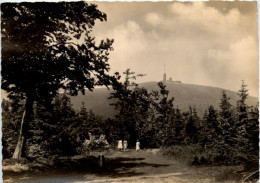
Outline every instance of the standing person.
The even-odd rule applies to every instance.
[[[122,151],[123,147],[122,142],[122,140],[119,140],[118,143],[118,147],[119,151]]]
[[[140,144],[139,140],[137,140],[136,145],[136,151],[138,152],[140,149]]]
[[[123,143],[124,149],[124,153],[126,151],[128,144],[126,140],[124,140]]]

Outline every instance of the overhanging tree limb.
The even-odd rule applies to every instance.
[[[96,46],[94,39],[90,34],[94,25],[96,20],[106,21],[106,15],[97,9],[96,5],[86,3],[82,1],[81,2],[37,3],[5,3],[1,4],[1,16],[2,20],[1,24],[2,46],[2,88],[8,92],[9,98],[16,97],[21,97],[26,100],[25,112],[22,121],[19,139],[24,139],[22,143],[18,142],[17,146],[21,147],[15,153],[14,158],[18,159],[22,157],[22,150],[25,143],[28,124],[30,120],[30,115],[34,101],[46,103],[51,102],[53,97],[57,95],[60,88],[66,90],[72,95],[77,95],[80,90],[83,94],[86,89],[93,90],[95,85],[109,85],[116,80],[108,74],[109,69],[108,59],[109,53],[112,49],[113,40],[103,40]],[[73,40],[81,38],[84,40],[80,45],[72,42]],[[76,45],[77,49],[65,45],[67,44]],[[52,35],[51,39],[47,38]]]

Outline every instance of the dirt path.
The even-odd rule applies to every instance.
[[[118,159],[122,158],[123,160],[122,162],[125,166],[120,167],[117,171],[123,175],[126,174],[135,174],[135,176],[127,176],[129,177],[124,176],[115,178],[109,178],[105,177],[101,178],[95,177],[98,178],[91,182],[97,183],[106,182],[114,183],[121,182],[144,182],[155,183],[166,182],[186,183],[190,183],[194,182],[195,183],[213,182],[215,180],[199,176],[194,176],[196,173],[193,168],[190,168],[174,160],[161,155],[160,156],[159,149],[148,149],[150,150],[145,150],[138,152],[133,150],[129,150],[126,152],[114,152],[106,157],[113,159]]]
[[[79,183],[83,182],[104,183],[117,183],[122,182],[137,183],[141,182],[156,183],[164,182],[175,183],[210,183],[215,181],[212,175],[213,171],[204,171],[202,167],[199,171],[197,167],[190,167],[183,165],[176,161],[160,154],[158,149],[151,149],[138,152],[134,150],[129,150],[125,152],[113,151],[105,155],[106,169],[96,169],[89,164],[89,160],[79,159],[71,159],[64,163],[61,168],[53,170],[48,170],[47,172],[29,173],[22,174],[14,177],[10,176],[6,176],[4,182],[20,182],[26,183],[33,182],[45,183],[49,182],[62,183],[68,182]],[[69,166],[64,167],[65,164]]]

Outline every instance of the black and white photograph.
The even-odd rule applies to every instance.
[[[4,183],[164,183],[259,183],[259,68],[258,1],[127,1],[38,1],[10,2],[1,2],[1,91],[2,179]]]

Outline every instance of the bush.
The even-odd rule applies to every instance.
[[[175,146],[165,147],[162,149],[163,155],[166,155],[171,157],[177,160],[182,163],[188,164],[192,164],[193,160],[194,162],[194,157],[196,157],[201,158],[202,154],[202,148],[198,145],[190,145],[188,146]]]
[[[223,149],[216,148],[210,147],[212,148],[207,148],[207,150],[203,149],[201,146],[197,145],[189,145],[185,146],[174,146],[166,147],[162,149],[163,155],[166,155],[171,157],[179,161],[179,162],[191,165],[196,165],[194,164],[201,165],[241,165],[246,163],[247,162],[246,157],[243,153],[240,153],[234,150],[229,152],[230,153],[225,153],[228,151],[223,151]]]
[[[96,152],[101,152],[109,149],[110,146],[105,137],[105,135],[101,134],[98,138],[90,133],[89,134],[89,138],[91,139],[87,140],[87,138],[83,143],[83,149],[82,147],[83,153]]]
[[[32,144],[34,145],[29,145],[31,146],[27,147],[27,151],[26,153],[28,157],[33,158],[38,158],[43,156],[44,152],[41,147],[41,145],[37,144]]]

